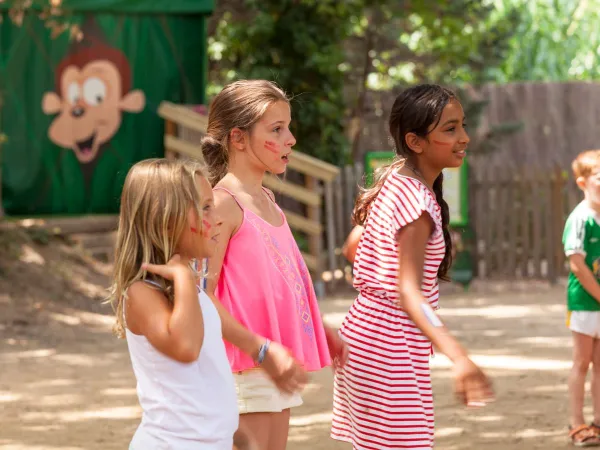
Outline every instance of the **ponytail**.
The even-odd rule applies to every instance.
[[[374,180],[371,188],[361,187],[355,203],[355,205],[352,216],[352,221],[354,225],[364,226],[371,205],[381,190],[386,179],[392,172],[401,168],[404,164],[406,160],[403,158],[397,157],[392,163],[377,170],[374,176]]]
[[[445,244],[445,254],[438,270],[438,278],[445,281],[450,281],[448,274],[452,264],[452,241],[449,226],[450,217],[448,204],[443,197],[443,173],[441,173],[435,180],[433,186],[433,190],[435,194],[437,203],[438,203],[441,209],[442,223],[442,228]]]
[[[208,178],[213,188],[227,173],[229,159],[229,155],[223,144],[213,137],[209,135],[203,138],[201,146],[204,160],[208,168]]]

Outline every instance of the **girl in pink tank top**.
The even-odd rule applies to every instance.
[[[290,130],[291,112],[288,98],[275,84],[264,80],[237,81],[225,87],[215,98],[210,107],[208,130],[202,148],[214,188],[216,208],[222,220],[218,249],[210,262],[208,291],[214,291],[224,307],[243,325],[253,332],[283,345],[309,371],[317,371],[330,364],[343,364],[347,356],[347,348],[336,332],[324,326],[309,273],[283,213],[275,202],[273,194],[261,185],[265,173],[281,174],[285,172],[291,150],[296,141]],[[285,450],[288,433],[290,408],[303,403],[299,395],[284,395],[257,369],[253,360],[226,343],[227,352],[236,383],[241,425],[253,433],[260,449]]]

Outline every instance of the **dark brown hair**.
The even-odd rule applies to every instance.
[[[287,96],[276,84],[265,80],[240,80],[227,85],[214,99],[210,106],[207,131],[206,137],[202,140],[202,148],[203,156],[209,170],[209,179],[213,187],[226,175],[229,162],[229,136],[232,129],[237,128],[248,132],[252,127],[263,115],[269,106],[278,101],[283,101],[289,103]]]
[[[411,132],[421,137],[426,137],[438,124],[444,109],[450,101],[457,98],[453,92],[438,85],[424,84],[405,89],[396,99],[392,108],[389,121],[389,130],[395,144],[396,159],[389,165],[384,167],[377,172],[372,186],[368,188],[363,188],[356,201],[352,219],[355,224],[363,226],[366,221],[370,206],[379,193],[387,177],[393,172],[401,168],[412,156],[412,152],[406,141],[406,135]],[[443,197],[443,173],[439,174],[432,187],[441,210],[443,232],[446,248],[445,255],[438,269],[438,277],[443,280],[449,280],[447,275],[452,263],[452,242],[449,230],[449,207]]]

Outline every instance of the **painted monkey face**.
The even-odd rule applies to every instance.
[[[130,112],[139,112],[145,107],[145,95],[140,91],[123,92],[121,73],[115,64],[107,60],[98,59],[87,64],[80,68],[75,65],[68,65],[62,72],[60,80],[60,96],[54,92],[46,93],[43,100],[42,109],[47,114],[58,114],[50,126],[48,132],[49,138],[59,146],[72,149],[80,163],[84,164],[95,160],[101,145],[109,141],[117,132],[121,124],[123,111]]]

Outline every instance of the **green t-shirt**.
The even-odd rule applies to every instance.
[[[564,251],[567,256],[579,253],[585,257],[585,263],[600,282],[600,215],[590,208],[586,201],[582,201],[573,211],[567,219],[563,236]],[[585,290],[575,275],[570,272],[567,287],[567,306],[569,311],[600,311],[600,303]]]

